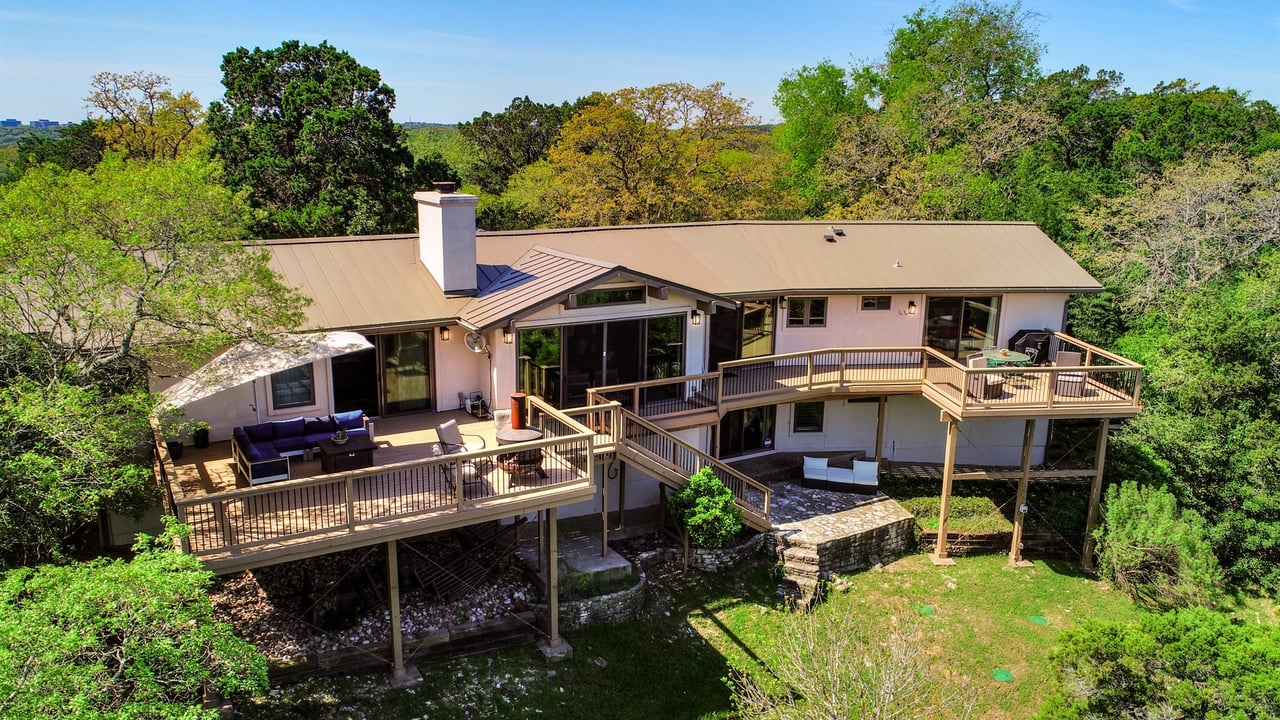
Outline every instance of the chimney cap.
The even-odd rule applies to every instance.
[[[450,194],[455,192],[457,186],[457,182],[441,180],[432,182],[433,188],[438,192],[442,194]]]

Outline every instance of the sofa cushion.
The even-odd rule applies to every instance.
[[[243,429],[248,439],[252,443],[256,443],[266,441],[270,441],[274,439],[275,432],[273,423],[260,423],[262,424],[244,426]]]
[[[299,453],[314,445],[305,435],[296,435],[298,436],[278,437],[274,442],[274,446],[277,451],[282,454],[291,453]]]
[[[271,481],[288,479],[289,475],[289,467],[288,460],[284,458],[280,458],[275,460],[253,465],[250,474],[250,484],[257,484],[265,478],[269,478]]]
[[[828,472],[828,459],[822,458],[803,456],[803,474],[804,478],[814,480],[826,480]]]
[[[326,434],[330,435],[337,429],[337,425],[332,416],[326,416],[314,418],[306,418],[304,432],[305,435],[309,436]]]
[[[852,464],[853,482],[857,484],[866,485],[878,485],[878,463],[874,461],[868,461],[854,460]]]
[[[259,462],[265,460],[280,459],[280,454],[273,443],[264,441],[250,444],[246,451],[250,462]]]
[[[275,430],[274,439],[289,438],[301,438],[305,433],[305,421],[303,417],[298,417],[286,420],[274,421],[272,424]]]
[[[338,427],[350,430],[355,429],[360,429],[364,427],[363,419],[364,415],[362,409],[341,413],[336,413],[331,416]]]

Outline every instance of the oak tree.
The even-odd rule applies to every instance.
[[[104,139],[108,149],[123,152],[130,158],[139,160],[172,159],[183,153],[202,146],[205,141],[202,123],[205,110],[191,92],[186,91],[176,94],[171,90],[169,78],[155,73],[136,71],[128,74],[101,72],[92,78],[90,94],[84,99],[91,118],[97,120],[96,132]]]

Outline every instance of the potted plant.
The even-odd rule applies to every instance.
[[[331,438],[335,445],[344,445],[348,440],[348,431],[344,428],[338,428]]]
[[[184,449],[184,441],[188,431],[188,424],[183,419],[183,411],[179,409],[169,408],[159,415],[159,422],[166,439],[166,445],[170,458],[175,462],[181,459]]]
[[[190,422],[190,429],[193,440],[194,447],[199,448],[208,448],[210,444],[210,436],[211,426],[207,421],[200,420]]]

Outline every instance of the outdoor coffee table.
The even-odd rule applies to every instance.
[[[367,435],[357,434],[349,436],[345,444],[339,445],[330,439],[323,439],[318,442],[322,472],[326,474],[365,468],[373,465],[373,452],[377,447]]]

